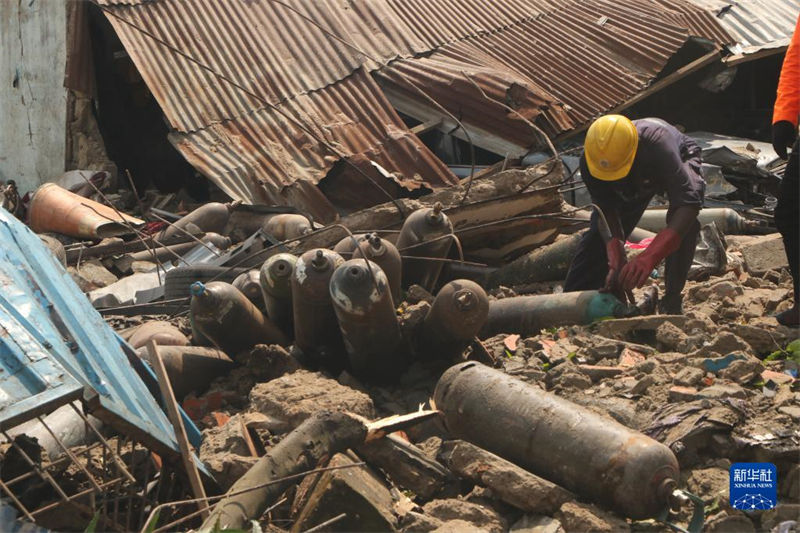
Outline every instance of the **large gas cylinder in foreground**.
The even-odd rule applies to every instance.
[[[669,506],[671,496],[679,478],[679,465],[672,451],[662,444],[619,423],[492,368],[473,362],[458,364],[448,369],[439,380],[434,393],[435,407],[442,411],[447,428],[453,437],[464,439],[515,463],[531,472],[630,518],[639,519],[654,517]]]
[[[280,253],[271,257],[264,262],[260,271],[260,284],[268,318],[288,335],[293,336],[292,301],[291,283],[292,275],[297,259],[295,255],[287,253]]]
[[[442,210],[442,204],[437,202],[432,208],[417,209],[405,221],[402,227],[395,246],[403,257],[403,285],[407,287],[413,284],[417,284],[429,291],[433,290],[443,265],[442,261],[428,261],[421,259],[412,259],[404,256],[423,257],[442,259],[447,258],[453,239],[445,236],[453,234],[452,224]]]
[[[335,269],[344,262],[340,255],[332,251],[320,248],[307,251],[297,259],[292,277],[292,297],[295,343],[311,364],[321,364],[334,369],[341,368],[343,361],[344,347],[331,300],[329,288],[330,280]]]
[[[373,233],[368,235],[360,242],[359,247],[354,253],[353,258],[363,257],[377,264],[383,271],[388,281],[393,302],[396,306],[400,303],[402,260],[400,255],[395,246],[387,240],[381,239],[377,234]]]
[[[232,355],[251,348],[257,344],[275,344],[288,345],[288,338],[273,324],[236,288],[225,282],[212,281],[208,283],[194,282],[190,288],[192,297],[190,307],[192,324],[199,332],[210,340],[220,349]]]
[[[719,230],[727,235],[742,234],[764,234],[772,231],[767,226],[746,218],[731,208],[704,208],[699,211],[697,219],[700,224],[704,225],[714,222]],[[667,227],[666,216],[668,209],[647,209],[636,226],[652,232],[658,232]]]
[[[541,295],[509,297],[490,302],[487,322],[481,333],[481,338],[487,338],[500,333],[513,333],[523,335],[537,334],[543,329],[565,325],[581,325],[590,324],[600,318],[629,316],[630,312],[626,306],[610,293],[603,293],[593,290]]]
[[[419,350],[432,357],[448,360],[458,357],[473,340],[485,324],[489,310],[488,298],[483,288],[473,281],[461,279],[449,282],[441,288],[423,322]]]
[[[334,309],[350,363],[351,369],[356,376],[377,379],[386,381],[399,376],[405,365],[405,359],[396,351],[401,339],[399,326],[386,275],[376,263],[360,258],[347,261],[337,268],[330,280],[330,293]]]

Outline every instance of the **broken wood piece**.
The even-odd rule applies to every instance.
[[[439,416],[439,412],[435,410],[420,410],[413,413],[402,415],[395,415],[372,422],[366,422],[368,432],[366,437],[365,442],[369,442],[373,440],[379,439],[390,433],[411,427]]]
[[[425,500],[429,499],[440,490],[451,477],[449,471],[437,461],[431,459],[418,447],[390,433],[386,438],[370,442],[358,448],[357,452],[369,463],[381,469],[388,474],[390,478],[402,488],[410,490]]]
[[[163,402],[166,408],[170,420],[175,430],[176,439],[180,448],[182,460],[188,476],[194,497],[198,499],[198,507],[204,519],[209,515],[209,507],[204,488],[194,461],[194,455],[191,449],[186,432],[171,385],[157,346],[154,340],[149,340],[148,349],[150,360],[157,376]]]
[[[239,420],[241,433],[247,447],[248,451],[252,457],[260,457],[256,450],[255,446],[243,416]]]
[[[463,441],[456,440],[444,442],[439,456],[452,472],[458,475],[491,489],[495,496],[506,503],[526,512],[549,515],[556,512],[562,504],[575,498],[569,491],[481,448]]]
[[[290,477],[312,469],[335,454],[364,443],[367,436],[367,427],[363,419],[349,414],[329,411],[319,411],[287,435],[240,478],[230,489],[227,496],[217,503],[209,517],[205,519],[199,531],[207,531],[242,528],[252,519],[257,519],[295,480]],[[250,488],[254,490],[241,492]]]

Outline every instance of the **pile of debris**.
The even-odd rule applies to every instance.
[[[459,186],[415,199],[398,200],[343,217],[337,224],[321,226],[305,214],[232,203],[208,203],[178,219],[161,206],[128,205],[94,185],[81,196],[51,184],[38,189],[29,206],[30,225],[52,250],[120,338],[116,348],[139,371],[125,375],[149,391],[144,402],[162,402],[159,419],[171,431],[167,446],[156,447],[145,423],[136,419],[84,434],[55,451],[49,466],[69,457],[74,468],[47,473],[63,485],[71,474],[98,466],[93,441],[128,440],[115,456],[127,458],[132,485],[153,487],[146,473],[173,468],[157,480],[178,478],[179,491],[144,489],[152,497],[128,508],[128,525],[113,515],[113,501],[96,498],[105,485],[94,479],[61,503],[77,502],[102,517],[108,529],[268,529],[272,531],[585,531],[668,530],[668,523],[693,530],[748,531],[790,528],[800,509],[800,448],[797,333],[767,316],[788,306],[791,284],[778,236],[734,236],[730,213],[708,213],[682,316],[653,316],[660,282],[636,292],[637,305],[628,305],[603,292],[562,293],[559,286],[586,221],[560,199],[561,166],[549,161],[526,170],[491,169]],[[727,495],[730,464],[759,461],[778,466],[778,507],[746,513],[733,509]],[[20,514],[47,527],[80,528],[41,520],[42,511],[30,512],[31,492],[9,490],[42,463],[18,458],[33,433],[25,428],[9,432],[0,463],[0,486]],[[81,420],[100,414],[87,389],[114,396],[95,379],[79,385],[61,401],[3,422],[8,429],[82,397]],[[50,257],[44,269],[71,283]],[[740,224],[745,232],[762,233],[764,224]],[[59,355],[70,376],[77,363]]]

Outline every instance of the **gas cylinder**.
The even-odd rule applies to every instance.
[[[170,345],[181,346],[185,346],[189,344],[189,339],[176,327],[170,323],[165,321],[152,321],[142,324],[133,331],[128,339],[128,343],[135,349],[140,348],[147,345],[150,340],[154,340],[159,346],[166,346]]]
[[[190,309],[193,326],[219,348],[227,353],[234,355],[257,344],[275,344],[288,345],[288,338],[254,306],[246,296],[230,284],[223,282],[213,281],[207,283],[195,282],[190,286],[191,300]]]
[[[401,340],[399,326],[386,275],[377,264],[363,258],[347,260],[336,269],[330,281],[330,294],[352,371],[358,377],[387,381],[398,376],[405,367],[405,361],[397,349]]]
[[[501,333],[513,333],[525,336],[539,333],[543,329],[567,325],[587,325],[599,319],[611,317],[619,318],[638,314],[638,310],[631,309],[609,293],[594,290],[541,295],[509,297],[490,302],[487,322],[481,333],[482,339]]]
[[[260,271],[260,286],[268,318],[288,335],[293,337],[292,298],[292,275],[297,259],[295,255],[287,253],[280,253],[271,257],[264,262]]]
[[[453,437],[463,439],[511,461],[533,473],[573,491],[591,501],[606,506],[623,515],[635,519],[654,518],[668,507],[679,478],[679,465],[672,451],[662,444],[615,421],[499,371],[475,362],[467,362],[452,366],[441,377],[434,391],[435,406],[442,412],[447,429]]]
[[[360,244],[366,238],[366,234],[361,233],[357,234],[349,235],[343,238],[333,247],[333,251],[341,255],[345,258],[351,258],[353,253]]]
[[[698,221],[702,226],[714,222],[719,230],[727,235],[740,234],[763,234],[770,231],[766,225],[760,224],[756,221],[747,219],[731,208],[704,208],[698,212]],[[636,226],[652,232],[659,232],[667,226],[666,219],[667,209],[647,209]]]
[[[344,347],[332,303],[329,288],[330,280],[335,269],[344,262],[340,255],[327,249],[312,249],[301,255],[296,262],[291,281],[295,345],[303,354],[310,364],[320,364],[332,369],[339,369],[343,367],[344,359]]]
[[[185,234],[181,230],[192,232],[193,226],[203,232],[213,232],[222,234],[227,224],[233,204],[226,204],[215,202],[211,202],[205,204],[186,215],[163,231],[159,240],[167,239]]]
[[[429,291],[433,290],[443,265],[442,261],[427,261],[419,259],[412,259],[404,256],[426,257],[443,259],[447,257],[453,240],[444,236],[453,234],[453,228],[448,218],[443,212],[441,203],[437,202],[432,208],[425,208],[414,211],[405,221],[402,227],[395,246],[403,257],[403,285],[407,287],[413,284],[417,284]]]
[[[245,295],[259,310],[264,311],[265,307],[261,291],[260,280],[260,270],[250,270],[242,273],[233,280],[232,285]]]
[[[360,242],[358,250],[354,251],[353,258],[364,257],[378,265],[383,271],[388,281],[393,302],[397,306],[400,302],[402,260],[396,247],[390,242],[380,238],[377,234],[373,233],[368,235]]]
[[[419,351],[435,358],[451,360],[461,355],[464,349],[469,345],[485,324],[489,311],[488,297],[482,287],[472,281],[462,279],[452,281],[443,286],[437,295],[423,322],[419,347]]]
[[[153,253],[158,261],[167,261],[176,260],[175,255],[182,256],[190,251],[200,245],[196,241],[192,241],[180,244],[165,246],[160,246],[151,250],[142,251],[131,254],[131,258],[135,261],[154,261]],[[222,251],[230,247],[231,243],[230,238],[212,232],[208,232],[199,240],[206,244],[212,244]]]
[[[312,231],[311,223],[305,216],[297,214],[279,214],[271,217],[265,221],[262,227],[263,231],[280,241],[294,239],[302,236]]]

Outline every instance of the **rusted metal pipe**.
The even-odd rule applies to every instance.
[[[397,306],[400,302],[401,292],[402,259],[396,247],[391,242],[380,238],[376,233],[372,233],[365,236],[364,240],[360,242],[358,249],[353,252],[352,258],[363,257],[377,264],[385,274],[388,281],[393,303]]]
[[[212,232],[222,234],[227,224],[233,205],[232,203],[224,204],[217,202],[211,202],[205,204],[184,216],[181,219],[164,229],[160,238],[165,239],[182,234],[181,230],[191,233],[196,232],[195,227],[201,232]]]
[[[490,304],[484,289],[474,282],[462,279],[449,282],[438,293],[423,322],[418,351],[431,357],[451,361],[459,356],[481,330],[487,319]]]
[[[268,318],[289,336],[293,336],[292,297],[292,275],[297,259],[296,255],[281,253],[273,256],[266,260],[261,268],[259,282]]]
[[[129,226],[140,227],[146,224],[142,220],[126,215],[120,216],[113,208],[74,194],[53,183],[45,183],[35,191],[29,209],[29,225],[36,233],[53,232],[78,238],[94,240],[133,233]]]
[[[297,260],[292,277],[292,297],[295,345],[307,359],[309,363],[339,369],[344,361],[344,347],[340,331],[338,327],[329,289],[330,280],[336,268],[345,262],[340,255],[327,249],[313,249],[301,255]]]
[[[448,238],[440,238],[447,235],[453,234],[453,227],[450,221],[443,211],[441,203],[437,202],[432,208],[425,208],[414,211],[405,221],[402,227],[395,246],[401,254],[419,257],[445,258],[448,254],[453,241]],[[414,283],[420,285],[429,291],[433,290],[442,268],[443,263],[409,258],[403,261],[403,285],[407,287]]]
[[[346,261],[336,269],[330,281],[330,294],[336,316],[346,349],[351,369],[356,376],[385,381],[398,377],[406,365],[405,357],[397,350],[401,340],[400,330],[386,275],[376,263],[361,258]]]
[[[655,517],[669,507],[671,495],[679,478],[679,465],[672,451],[662,444],[617,422],[506,374],[475,362],[454,365],[441,376],[434,393],[435,406],[443,413],[446,426],[451,435],[468,441],[517,464],[528,470],[630,518],[641,519]]]
[[[276,344],[287,345],[289,341],[286,336],[257,309],[239,290],[225,282],[212,281],[208,283],[194,282],[189,289],[192,296],[190,306],[192,325],[204,336],[210,340],[219,348],[227,353],[236,354],[257,344]]]
[[[490,302],[487,322],[481,333],[482,339],[501,333],[514,333],[522,335],[538,334],[542,329],[567,325],[587,325],[601,318],[630,316],[639,313],[630,309],[611,294],[597,291],[578,291],[565,293],[510,297]]]

